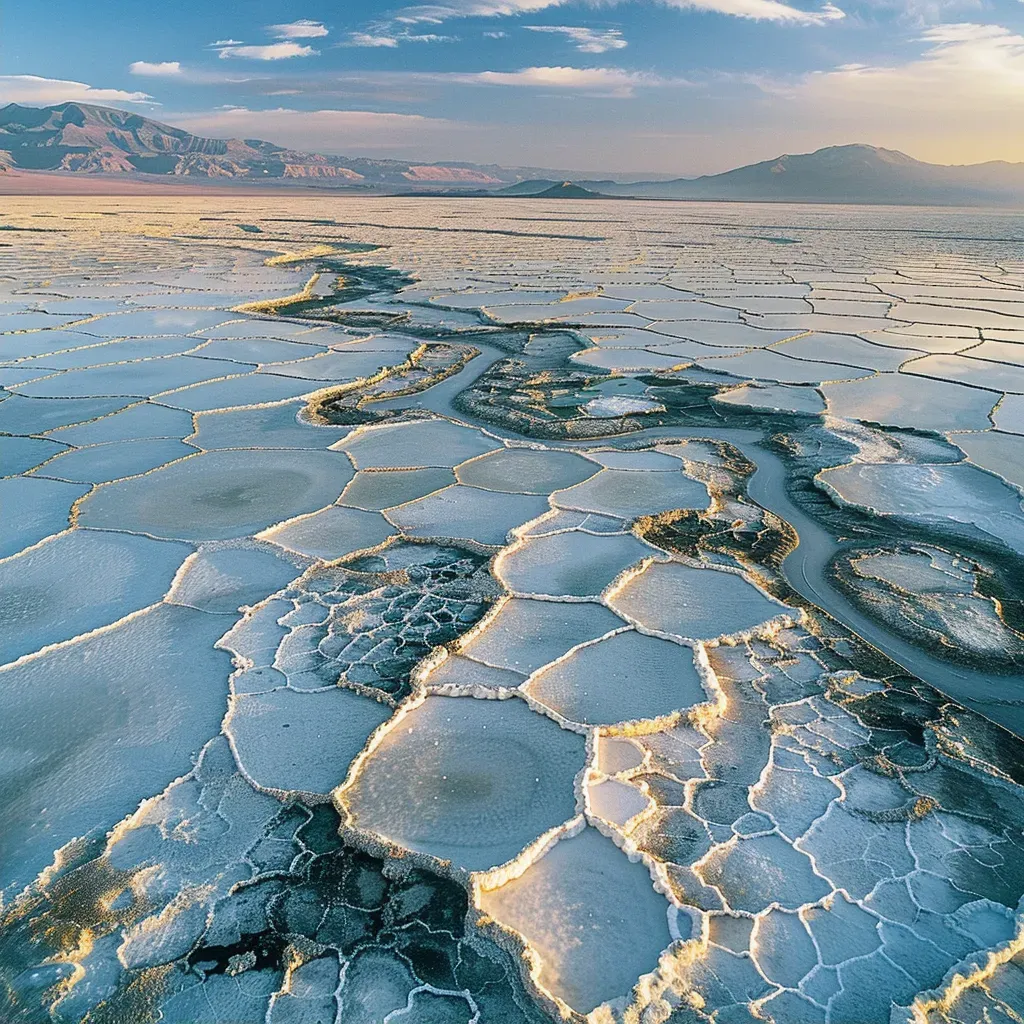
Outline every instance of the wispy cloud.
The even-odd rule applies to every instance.
[[[234,58],[267,61],[272,61],[318,55],[319,51],[308,45],[302,45],[293,41],[284,41],[265,45],[224,45],[217,47],[221,59],[229,59]]]
[[[352,32],[341,45],[351,47],[378,48],[397,48],[399,44],[398,36],[360,32]]]
[[[512,16],[536,12],[559,6],[569,0],[453,0],[453,2],[442,4],[425,4],[407,7],[400,10],[395,16],[396,21],[407,24],[423,23],[438,24],[455,18]]]
[[[627,47],[628,43],[622,36],[621,31],[616,29],[597,29],[575,26],[547,26],[529,25],[524,27],[529,31],[541,33],[560,34],[572,41],[579,52],[599,54]]]
[[[281,39],[306,39],[326,37],[329,33],[323,23],[309,19],[300,19],[290,23],[272,25],[268,26],[268,32],[275,37]]]
[[[919,57],[903,64],[887,66],[845,64],[831,71],[809,74],[793,92],[797,94],[809,92],[841,108],[856,104],[891,110],[906,109],[942,112],[967,111],[981,120],[993,113],[1008,115],[1012,109],[1024,114],[1024,36],[1002,26],[970,23],[939,24],[924,31],[919,39],[926,46]]]
[[[806,11],[781,0],[657,0],[667,6],[682,9],[703,10],[741,18],[809,25],[820,25],[845,18],[844,12],[829,0],[817,10]],[[447,3],[421,4],[400,9],[394,17],[395,21],[407,24],[425,23],[440,24],[452,19],[474,17],[509,17],[533,13],[562,6],[570,0],[451,0]],[[567,27],[552,27],[550,31],[564,31]],[[595,50],[584,52],[605,52]]]
[[[619,68],[581,68],[562,66],[548,67],[530,67],[511,72],[485,71],[472,74],[451,74],[445,77],[462,83],[578,92],[617,98],[633,96],[637,88],[686,85],[685,80],[676,78],[671,79],[640,72],[634,72]]]
[[[153,100],[147,93],[107,88],[97,88],[85,83],[30,75],[0,76],[0,102],[33,105],[47,105],[65,102],[104,103],[147,103]]]
[[[129,65],[129,72],[134,75],[145,77],[182,77],[185,73],[179,61],[154,62],[136,61]]]
[[[845,18],[845,12],[831,2],[826,2],[818,11],[806,11],[778,0],[662,0],[667,6],[683,9],[703,10],[746,19],[806,25],[822,25]]]
[[[437,34],[416,34],[405,31],[391,33],[385,28],[375,32],[353,32],[339,45],[347,47],[378,48],[396,48],[404,43],[431,43],[452,41],[454,37]]]

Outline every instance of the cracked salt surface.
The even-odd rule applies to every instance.
[[[101,236],[68,218],[85,200],[61,201],[55,233],[28,233],[38,202],[11,200],[11,247],[0,255],[0,504],[0,582],[4,832],[0,845],[0,1007],[13,1019],[140,1021],[594,1021],[954,1022],[1019,1015],[1024,1004],[1024,746],[977,712],[1015,724],[1021,689],[1019,365],[1024,345],[1024,266],[999,215],[908,211],[895,218],[857,209],[823,222],[811,208],[600,209],[585,239],[555,202],[516,206],[517,220],[478,204],[362,200],[350,223],[324,222],[309,200],[290,199],[287,222],[270,203],[197,224],[189,200],[88,200],[118,213]],[[999,666],[988,694],[965,710],[860,640],[824,579],[842,586],[863,626],[954,658],[948,688],[965,665]],[[774,507],[753,502],[758,435],[780,453],[791,510],[829,532],[819,609],[799,589],[787,555],[823,542],[801,522],[800,546]],[[968,244],[919,231],[971,219]],[[309,245],[316,241],[388,245],[384,256]],[[420,223],[458,220],[461,242]],[[237,237],[238,217],[262,232]]]

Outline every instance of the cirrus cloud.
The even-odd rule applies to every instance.
[[[962,112],[982,120],[996,114],[1008,124],[1011,110],[1024,115],[1024,36],[1002,26],[970,23],[940,24],[924,31],[918,40],[926,45],[920,56],[904,64],[885,66],[849,64],[807,76],[798,92],[811,94],[842,109],[851,105],[874,109],[879,115],[884,110],[932,111],[936,113]]]
[[[547,26],[529,25],[524,27],[528,30],[536,33],[559,34],[572,41],[579,52],[598,54],[625,48],[628,44],[618,29],[594,29],[578,26]]]
[[[805,25],[821,25],[844,18],[846,14],[829,0],[818,10],[807,11],[780,0],[657,0],[668,7],[712,12],[746,19]],[[508,17],[538,12],[565,5],[570,0],[449,0],[448,3],[424,4],[403,8],[393,17],[396,22],[409,24],[422,23],[440,24],[450,19],[476,17]],[[553,27],[552,32],[561,30]]]
[[[453,0],[449,3],[439,4],[424,4],[403,8],[395,16],[394,20],[400,23],[409,24],[422,23],[437,24],[456,18],[483,17],[504,17],[536,12],[559,6],[570,0]]]
[[[439,34],[415,34],[404,31],[394,33],[388,32],[384,29],[377,32],[355,32],[349,33],[348,39],[339,45],[346,47],[371,48],[395,48],[404,43],[429,43],[453,41],[453,37]]]
[[[276,38],[283,39],[318,38],[326,37],[329,33],[327,28],[320,22],[309,19],[300,19],[290,23],[271,25],[267,27],[268,32]]]
[[[351,32],[346,41],[340,45],[351,47],[376,48],[397,48],[399,44],[398,36],[361,32]]]
[[[812,26],[818,26],[844,19],[846,13],[831,2],[826,2],[818,11],[806,11],[779,0],[661,0],[668,6],[680,9],[698,10],[722,14],[750,20],[767,21]]]

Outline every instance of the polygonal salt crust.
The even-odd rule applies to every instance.
[[[854,463],[822,471],[818,478],[841,502],[861,506],[880,514],[940,524],[949,522],[970,524],[1002,541],[1014,550],[1024,552],[1024,515],[1018,494],[1003,481],[969,464],[934,465]]]
[[[288,628],[280,623],[289,613],[294,611],[294,603],[279,597],[259,603],[256,608],[252,609],[219,639],[217,646],[236,654],[242,663],[256,667],[269,667],[273,665],[282,641],[288,633]]]
[[[4,509],[0,523],[0,558],[5,558],[51,535],[67,529],[72,504],[90,490],[88,486],[41,478],[13,477],[0,480],[0,508]]]
[[[910,302],[894,304],[889,314],[889,318],[919,325],[942,325],[978,328],[1019,329],[1021,325],[1021,315],[996,312],[991,310],[974,309],[953,304],[943,305]]]
[[[625,828],[636,816],[648,811],[654,803],[636,786],[614,779],[602,779],[595,782],[589,782],[587,788],[589,811],[603,820],[620,828]]]
[[[774,910],[756,919],[751,943],[756,961],[765,976],[777,984],[795,989],[804,977],[816,967],[818,962],[817,954],[809,932],[798,915]]]
[[[602,536],[576,530],[531,538],[501,553],[495,561],[494,572],[513,593],[529,595],[596,597],[626,569],[646,558],[663,557],[660,552],[644,544],[631,535],[617,534]]]
[[[374,376],[383,369],[402,363],[408,354],[418,346],[410,340],[398,351],[362,351],[348,347],[311,358],[303,358],[301,352],[293,361],[276,363],[267,368],[267,372],[315,381],[327,382],[332,381],[353,381]]]
[[[343,336],[335,338],[331,343],[332,350],[339,353],[363,354],[370,353],[399,353],[404,356],[419,348],[421,343],[417,340],[406,335],[395,333],[384,333],[366,337]],[[402,362],[399,358],[396,362]]]
[[[166,600],[213,613],[229,614],[237,611],[243,606],[251,606],[290,583],[301,571],[291,559],[281,553],[254,547],[205,548],[188,560],[179,573]]]
[[[162,394],[159,398],[163,404],[195,413],[248,407],[280,402],[307,396],[324,387],[321,382],[275,375],[261,370],[220,380],[209,381]]]
[[[128,613],[162,600],[176,572],[192,549],[184,544],[151,540],[145,537],[80,530],[62,533],[16,558],[0,562],[0,620],[4,625],[0,647],[0,663],[6,663],[50,644],[61,642],[116,621]]]
[[[193,431],[192,417],[184,410],[174,409],[150,402],[144,402],[89,422],[58,428],[51,433],[55,440],[75,445],[88,445],[153,438],[165,438],[176,439],[188,437]]]
[[[575,812],[574,779],[586,761],[584,737],[564,730],[517,699],[499,701],[432,696],[397,718],[360,764],[353,778],[336,796],[351,826],[411,850],[450,862],[457,870],[482,871],[506,863],[544,833],[568,820]]]
[[[737,574],[709,569],[695,569],[678,562],[661,563],[655,562],[610,595],[609,603],[617,611],[648,629],[689,639],[708,639],[747,631],[788,611],[787,607],[774,601]]]
[[[75,331],[53,330],[46,330],[30,334],[0,335],[0,359],[19,359],[62,352],[69,350],[85,348],[97,344],[97,339],[93,336]]]
[[[213,339],[274,339],[322,344],[344,335],[329,328],[320,328],[304,322],[290,322],[277,319],[268,320],[250,319],[243,319],[239,317],[227,323],[198,331],[203,337]]]
[[[661,321],[654,324],[648,329],[654,341],[658,336],[677,337],[709,345],[735,348],[766,347],[793,335],[794,331],[762,329],[745,323],[703,320],[699,321],[690,320],[677,322]]]
[[[992,415],[992,421],[997,429],[1019,435],[1024,434],[1024,396],[1014,395],[1005,395]]]
[[[568,487],[587,479],[598,471],[597,467],[579,456],[568,452],[514,448],[508,448],[463,464],[457,470],[458,480],[464,484],[496,491],[512,493],[550,494],[553,490]]]
[[[358,469],[375,468],[413,468],[433,466],[452,467],[471,458],[502,447],[500,443],[484,436],[480,431],[457,425],[446,419],[415,421],[360,430],[336,445],[337,449],[348,452]]]
[[[556,492],[551,499],[558,507],[587,511],[627,519],[678,509],[706,509],[709,499],[705,485],[686,476],[682,473],[640,473],[630,470],[604,469],[594,477],[573,487]]]
[[[99,445],[68,452],[56,458],[39,470],[37,475],[74,482],[99,484],[148,472],[175,460],[195,453],[196,449],[172,438],[156,438]]]
[[[591,399],[581,409],[588,417],[610,419],[631,415],[640,415],[657,412],[665,412],[665,406],[650,399],[608,396]]]
[[[667,337],[658,335],[652,344],[649,335],[643,342],[646,351],[672,357],[688,363],[699,358],[705,358],[717,355],[732,355],[736,353],[735,349],[722,346],[713,346],[684,339],[669,340]]]
[[[213,327],[238,318],[235,314],[216,311],[212,312],[176,309],[132,311],[104,315],[98,319],[81,325],[79,329],[85,333],[105,338],[142,337],[176,334],[186,334]]]
[[[80,398],[57,401],[45,399],[30,398],[14,394],[0,402],[0,433],[19,435],[34,435],[43,434],[73,424],[78,424],[114,413],[130,404],[130,400],[123,398]]]
[[[698,300],[681,298],[679,299],[639,300],[630,307],[630,311],[656,321],[684,321],[693,320],[734,322],[738,319],[737,313],[732,309]]]
[[[724,404],[759,410],[780,411],[817,415],[825,410],[825,402],[817,389],[802,386],[749,384],[713,396],[712,401]]]
[[[228,655],[213,648],[225,625],[223,618],[176,606],[161,605],[73,644],[63,645],[32,659],[0,669],[0,685],[10,701],[0,721],[0,744],[16,759],[0,781],[0,800],[4,808],[4,828],[0,834],[0,874],[9,890],[19,890],[52,862],[54,849],[96,827],[97,822],[116,823],[175,778],[191,770],[194,757],[221,724],[230,665]]]
[[[502,668],[497,668],[458,654],[450,654],[422,679],[427,687],[460,695],[477,695],[478,691],[504,691],[518,688],[525,680],[527,676]]]
[[[832,891],[832,886],[814,871],[810,858],[776,835],[766,835],[745,839],[739,839],[715,848],[698,867],[701,878],[720,890],[730,909],[757,914],[774,905],[784,909],[793,910],[822,899]]]
[[[895,372],[906,360],[918,358],[922,355],[921,349],[905,348],[874,344],[855,336],[810,334],[780,344],[773,350],[784,355],[814,361],[825,361],[880,371]]]
[[[600,534],[626,533],[626,523],[621,520],[583,512],[557,510],[549,513],[535,522],[527,525],[516,532],[517,536],[524,537],[544,536],[569,530],[579,530]]]
[[[681,468],[679,459],[662,452],[651,450],[634,451],[630,450],[601,450],[588,453],[588,457],[607,469],[630,470],[642,472],[680,472]]]
[[[968,355],[930,355],[907,364],[902,368],[904,373],[931,377],[947,381],[951,381],[998,392],[1011,392],[1019,394],[1024,392],[1024,366],[1013,365],[976,358],[973,351]],[[27,385],[32,388],[41,385]]]
[[[327,347],[304,344],[297,344],[288,341],[267,339],[235,339],[233,340],[216,340],[204,343],[196,354],[206,358],[225,359],[239,362],[263,365],[292,362],[296,360],[310,358],[328,351]]]
[[[967,566],[940,549],[922,547],[907,551],[880,552],[857,557],[852,563],[858,575],[880,580],[908,593],[939,592],[973,594],[976,587],[975,573]]]
[[[974,464],[1001,477],[1020,491],[1024,491],[1024,443],[1014,435],[997,431],[988,431],[973,433],[963,432],[951,435],[951,440],[960,447]]]
[[[827,380],[847,380],[871,376],[873,371],[844,364],[789,358],[776,349],[753,351],[734,356],[696,359],[697,364],[707,369],[740,377],[794,384],[817,384]]]
[[[260,539],[270,541],[292,551],[312,557],[332,561],[363,549],[375,547],[397,532],[379,513],[333,505],[314,513],[294,519],[259,534]]]
[[[694,664],[693,650],[670,641],[644,635],[630,630],[581,647],[534,675],[524,688],[527,693],[570,721],[590,725],[612,725],[617,723],[660,718],[705,702],[708,698]]]
[[[261,694],[244,694],[233,697],[224,730],[231,740],[240,768],[257,786],[284,795],[326,798],[334,788],[343,782],[351,764],[374,731],[392,715],[388,706],[343,687],[303,693],[284,688]]]
[[[686,364],[689,360],[677,356],[661,354],[644,350],[624,349],[595,348],[572,353],[570,359],[574,363],[615,373],[647,373],[662,370],[670,370]]]
[[[55,327],[59,327],[76,319],[76,315],[68,315],[56,316],[45,312],[33,311],[20,311],[15,313],[0,315],[0,331],[7,332],[31,331]]]
[[[87,526],[130,530],[170,539],[211,540],[246,536],[266,527],[333,502],[354,474],[346,459],[328,451],[237,451],[206,452],[173,464],[153,473],[98,488],[80,507],[80,523]]]
[[[475,541],[483,545],[499,546],[504,544],[511,530],[544,513],[549,507],[547,498],[539,495],[507,494],[456,484],[419,499],[389,510],[388,516],[406,535],[433,538],[448,538]]]
[[[420,985],[404,958],[376,946],[358,950],[346,966],[345,983],[339,995],[341,1014],[339,1019],[348,1024],[377,1024],[387,1016],[408,1007],[408,993]]]
[[[378,511],[409,502],[455,483],[455,474],[449,469],[426,468],[407,470],[359,470],[345,490],[338,503],[351,507]]]
[[[484,307],[492,307],[530,303],[558,303],[566,293],[562,291],[534,291],[516,289],[498,290],[491,291],[471,291],[460,293],[434,295],[430,301],[441,306],[454,308],[475,310]]]
[[[656,969],[661,954],[674,941],[668,923],[669,904],[653,887],[650,875],[643,863],[631,863],[612,841],[590,827],[574,837],[561,839],[520,876],[497,888],[479,890],[476,905],[497,923],[522,935],[540,961],[539,984],[579,1014],[586,1014],[607,1001],[627,996],[640,977]]]
[[[824,385],[822,389],[830,415],[886,425],[909,427],[922,430],[983,430],[991,426],[989,415],[998,396],[958,384],[901,374],[881,374],[865,380]]]
[[[147,1014],[187,1022],[332,1018],[377,1024],[382,1018],[500,1022],[533,1015],[522,997],[460,939],[464,906],[449,886],[442,908],[426,875],[368,869],[370,900],[324,897],[323,879],[350,893],[351,876],[333,871],[359,855],[335,845],[333,816],[255,794],[230,764],[210,772],[228,665],[208,645],[250,603],[308,564],[305,556],[273,558],[248,540],[207,546],[178,573],[174,597],[213,615],[166,604],[4,670],[7,779],[0,853],[23,841],[34,862],[5,873],[15,890],[48,868],[36,896],[13,906],[10,998],[31,1017],[47,988],[62,1020],[134,1013],[138,970],[157,966],[167,984],[146,987]],[[382,211],[359,223],[282,217],[280,203],[248,203],[245,215],[282,245],[305,246],[305,235],[388,242],[390,263],[416,270],[422,286],[335,306],[338,314],[374,310],[443,331],[476,326],[476,318],[408,306],[457,288],[457,303],[574,319],[617,366],[709,359],[781,341],[771,353],[716,360],[716,369],[793,364],[882,369],[862,387],[900,388],[879,419],[962,438],[973,459],[950,472],[951,444],[908,434],[886,436],[826,417],[822,424],[787,423],[798,459],[830,458],[836,436],[904,466],[864,472],[861,489],[908,517],[901,546],[853,558],[855,579],[934,617],[952,648],[966,647],[997,623],[992,599],[972,596],[976,568],[920,541],[935,528],[1020,530],[1019,497],[980,470],[1020,481],[1011,435],[1024,432],[1023,396],[1000,394],[1021,381],[1024,268],[1005,242],[947,232],[920,247],[889,210],[880,231],[845,233],[819,211],[792,209],[755,227],[737,207],[708,223],[705,212],[602,204],[560,213],[549,203],[515,205],[516,217],[487,216],[449,199],[412,228],[392,229],[394,201],[364,200]],[[720,684],[723,715],[647,733],[665,720],[627,727],[632,738],[593,735],[586,812],[666,860],[664,871],[693,904],[719,909],[721,898],[693,869],[721,870],[730,899],[793,896],[759,867],[805,882],[776,842],[792,840],[839,891],[813,907],[741,917],[710,908],[709,933],[666,965],[675,992],[648,1011],[728,1021],[758,1014],[791,1024],[887,1021],[893,1008],[941,998],[947,1018],[968,1021],[1017,1009],[1012,959],[963,990],[917,994],[968,975],[1015,932],[1020,887],[1005,835],[1015,796],[990,771],[1005,770],[1013,752],[978,717],[927,697],[925,742],[898,722],[907,709],[882,682],[844,673],[821,679],[825,655],[800,628],[785,628],[765,642],[708,648]],[[137,201],[60,225],[60,204],[38,203],[48,234],[13,232],[0,252],[0,314],[17,327],[48,314],[125,313],[67,329],[0,335],[0,410],[0,429],[83,444],[188,438],[193,425],[181,407],[247,406],[199,421],[209,448],[323,448],[352,430],[300,422],[301,398],[356,372],[399,362],[419,340],[264,319],[235,322],[186,337],[153,321],[296,291],[311,270],[256,266],[263,255],[231,211],[198,228],[216,247],[143,237],[150,214]],[[573,619],[564,601],[512,601],[507,609],[536,606],[552,624],[499,613],[468,647],[520,665],[522,673],[435,648],[456,647],[493,595],[479,552],[473,564],[423,580],[397,554],[413,546],[394,542],[355,563],[317,568],[245,615],[217,645],[240,653],[232,690],[255,697],[288,688],[386,684],[390,702],[417,688],[506,697],[524,682],[527,661],[563,655],[574,628],[623,621],[591,602]],[[172,376],[184,354],[234,374],[156,400],[26,399],[10,392],[72,387],[83,378],[118,382],[113,360],[161,362]],[[110,592],[112,615],[145,596],[115,556],[101,581],[87,565],[66,585],[81,607],[62,610],[73,629],[88,628],[87,605]],[[1,491],[0,531],[66,524],[44,478]],[[620,378],[562,396],[563,406],[624,415],[623,399],[653,401],[644,383]],[[566,529],[624,534],[627,523],[590,512],[553,511],[516,532],[534,537]],[[746,408],[822,410],[813,388],[745,386],[731,395],[767,399]],[[561,372],[570,345],[564,330],[533,335],[522,352],[532,370]],[[0,456],[20,473],[61,450],[36,436],[9,436]],[[566,484],[522,470],[476,482],[514,496]],[[449,450],[419,421],[409,426],[409,452],[443,464]],[[93,936],[66,964],[66,912],[71,891],[75,924]],[[123,326],[136,316],[146,337],[115,341],[77,331]],[[160,198],[159,221],[197,231],[194,216]],[[257,359],[285,362],[308,381],[246,370]],[[666,476],[643,452],[609,468]],[[445,411],[458,383],[407,403]],[[291,724],[266,750],[288,770]],[[135,624],[175,617],[171,643]],[[730,606],[705,573],[709,616]],[[713,454],[690,443],[684,458],[729,468]],[[690,369],[679,380],[721,385],[723,375]],[[55,540],[2,566],[12,577]],[[834,653],[865,670],[856,649],[837,637]],[[54,461],[65,468],[106,457],[97,450]],[[884,776],[862,769],[868,750],[887,760]],[[646,1012],[625,1004],[630,978],[608,1016]],[[377,502],[382,509],[430,494],[432,487]],[[87,839],[53,863],[54,846],[76,835]],[[39,228],[23,201],[6,219]],[[326,298],[338,282],[332,269],[311,290]],[[897,317],[920,313],[921,324],[881,317],[895,296]],[[367,950],[359,917],[372,914],[370,942]],[[18,597],[14,618],[40,609]],[[697,314],[726,320],[648,321]],[[121,235],[95,230],[115,215]],[[120,533],[131,548],[158,542]],[[860,705],[886,728],[868,729]],[[125,444],[123,454],[162,447]]]
[[[623,626],[623,621],[601,604],[556,602],[513,599],[504,603],[492,619],[464,645],[463,653],[480,661],[526,675],[551,662],[579,644],[594,639]]]
[[[168,338],[156,338],[113,341],[94,344],[88,348],[79,348],[64,352],[34,357],[23,361],[18,365],[27,369],[37,367],[34,375],[39,376],[49,371],[62,370],[81,370],[91,366],[97,368],[113,364],[185,354],[203,344],[201,340],[176,336]],[[245,372],[255,367],[253,363],[236,372]]]
[[[61,398],[90,397],[131,397],[142,398],[207,381],[254,370],[256,365],[248,366],[232,362],[200,359],[189,356],[177,356],[164,359],[154,359],[74,370],[18,387],[18,392],[28,397]]]
[[[66,446],[46,438],[15,436],[5,436],[0,447],[0,477],[11,476],[27,472],[49,459],[59,454],[70,450]]]
[[[986,339],[1001,335],[1007,340],[987,340],[976,346],[971,346],[965,353],[974,358],[991,360],[1020,366],[1024,364],[1024,334],[1015,334],[1012,338],[1009,332],[985,332]]]
[[[204,412],[196,417],[197,431],[189,440],[198,447],[208,450],[231,448],[303,448],[317,450],[327,448],[350,431],[348,427],[310,423],[299,418],[304,403],[296,402],[262,408]]]

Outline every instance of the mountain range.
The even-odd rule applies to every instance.
[[[107,176],[128,176],[135,179],[210,182],[221,184],[262,182],[354,192],[571,198],[616,198],[888,204],[1024,206],[1024,164],[996,161],[971,165],[951,166],[920,162],[900,152],[861,144],[827,147],[808,154],[790,155],[703,177],[642,181],[578,178],[568,181],[563,173],[452,161],[437,163],[360,158],[302,152],[257,139],[208,139],[134,113],[78,102],[39,108],[10,104],[0,109],[0,168]]]
[[[499,187],[524,177],[518,170],[458,162],[439,164],[335,156],[301,152],[258,139],[220,139],[204,138],[132,112],[79,103],[67,103],[39,108],[11,104],[0,108],[0,165],[20,169],[84,174],[139,174],[201,179],[313,182],[362,189],[436,186]]]
[[[960,166],[938,165],[919,161],[897,151],[860,144],[827,147],[808,154],[787,155],[718,174],[689,179],[622,183],[611,180],[576,180],[573,185],[604,196],[626,196],[655,199],[810,202],[840,202],[869,204],[974,205],[1024,206],[1024,163],[992,162]],[[504,191],[510,194],[547,190],[559,185],[558,181],[544,179],[505,187]]]

